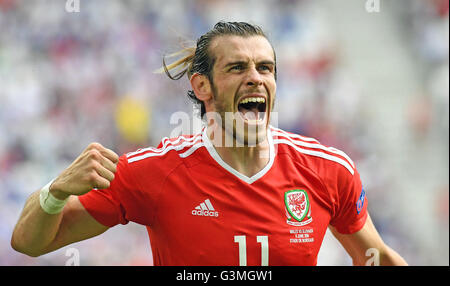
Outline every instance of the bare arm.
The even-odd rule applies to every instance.
[[[101,225],[86,211],[79,201],[77,196],[87,193],[95,187],[102,188],[108,188],[110,183],[113,179],[118,157],[115,153],[96,143],[89,145],[77,159],[65,170],[56,179],[50,187],[50,193],[59,199],[70,198],[61,213],[55,214],[47,214],[41,207],[39,199],[39,191],[33,193],[28,199],[16,225],[11,240],[11,245],[15,250],[34,257],[53,251],[66,245],[98,235],[106,231],[108,227]]]
[[[95,220],[83,207],[76,196],[71,196],[66,205],[61,213],[52,215],[45,213],[42,209],[39,202],[39,190],[30,196],[26,204],[19,220],[15,227],[11,241],[11,245],[15,250],[34,257],[42,255],[60,248],[66,245],[98,235],[106,231],[108,227],[102,225]]]
[[[406,266],[407,264],[405,260],[396,252],[384,243],[377,231],[369,215],[365,224],[361,230],[353,234],[341,234],[332,226],[329,227],[332,233],[343,246],[351,257],[352,257],[354,265],[369,265],[373,263],[375,266],[378,263],[383,266]]]

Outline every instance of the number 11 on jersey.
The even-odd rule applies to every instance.
[[[239,265],[242,266],[247,266],[247,259],[246,240],[246,236],[244,235],[238,235],[234,236],[234,242],[239,244]],[[268,236],[256,236],[257,242],[261,244],[261,266],[268,266],[269,256],[269,251]]]

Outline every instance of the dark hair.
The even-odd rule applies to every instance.
[[[224,22],[222,21],[215,24],[214,28],[203,35],[197,40],[196,47],[186,48],[172,55],[177,55],[187,53],[187,55],[179,60],[167,66],[163,56],[163,68],[168,77],[173,80],[177,80],[183,77],[187,73],[189,79],[195,72],[207,76],[211,84],[213,84],[212,74],[212,70],[216,59],[210,54],[209,47],[213,39],[219,36],[230,35],[235,35],[244,37],[259,36],[267,37],[263,31],[259,26],[254,25],[244,22]],[[189,90],[187,94],[190,99],[195,103],[201,105],[201,118],[206,112],[204,103],[196,97],[193,90]],[[182,70],[173,75],[169,71],[181,66]],[[275,78],[276,76],[276,64],[275,66]]]

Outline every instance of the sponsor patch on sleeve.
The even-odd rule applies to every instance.
[[[356,208],[357,214],[361,214],[360,213],[362,210],[364,206],[365,198],[365,192],[364,188],[362,188],[358,201],[356,203]]]

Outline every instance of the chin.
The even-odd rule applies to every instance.
[[[236,142],[236,147],[254,147],[259,144],[265,141],[267,137],[267,124],[263,122],[260,124],[244,124],[244,128],[237,128],[235,125],[234,132],[234,138]]]

